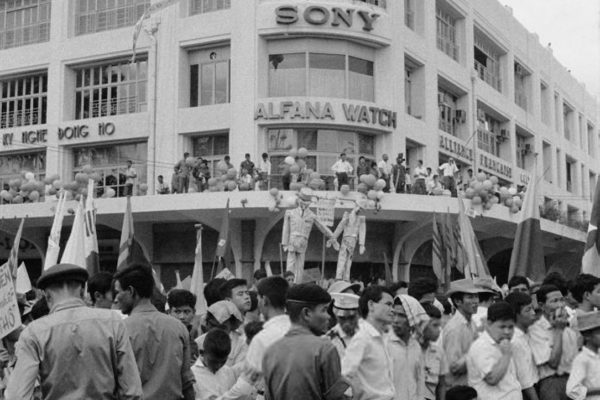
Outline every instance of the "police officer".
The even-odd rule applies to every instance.
[[[352,338],[359,328],[358,304],[359,296],[349,293],[330,293],[333,300],[333,313],[337,319],[337,323],[327,334],[338,351],[340,359],[344,356],[345,350],[348,346]]]

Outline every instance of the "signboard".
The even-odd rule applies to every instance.
[[[480,154],[479,159],[479,167],[487,169],[504,176],[509,179],[512,179],[512,169],[509,164],[503,162],[495,157],[488,156],[484,154]]]
[[[348,28],[351,28],[355,20],[359,21],[363,30],[369,32],[373,30],[373,24],[381,15],[364,10],[350,8],[332,7],[327,7],[319,5],[310,5],[301,10],[297,7],[292,5],[284,5],[275,9],[276,23],[283,25],[291,25],[297,23],[301,17],[307,24],[319,26],[328,25],[335,27],[344,25]]]
[[[333,227],[334,223],[334,215],[336,199],[331,199],[319,198],[317,205],[317,219],[324,225],[329,227]]]
[[[4,263],[0,268],[0,339],[4,337],[15,329],[21,326],[21,322],[15,289],[15,285],[13,281],[8,263]]]

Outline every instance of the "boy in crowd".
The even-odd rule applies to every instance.
[[[516,292],[523,292],[531,296],[530,290],[530,286],[529,282],[526,277],[517,275],[515,275],[509,280],[508,285],[509,293]]]
[[[577,316],[577,322],[578,328],[584,339],[584,346],[575,358],[573,362],[571,373],[568,379],[566,387],[566,392],[568,397],[573,400],[596,399],[600,399],[600,357],[598,353],[600,346],[600,312],[594,311],[595,312],[582,313]]]
[[[600,308],[600,278],[589,274],[580,274],[575,279],[571,287],[571,293],[574,299],[578,304],[578,306],[573,317],[570,321],[570,325],[572,328],[576,328],[577,316],[581,314],[590,312]]]
[[[418,300],[422,304],[428,303],[433,304],[438,287],[437,280],[429,278],[423,277],[411,281],[408,285],[408,294]]]
[[[442,349],[436,343],[441,335],[441,321],[442,315],[439,309],[431,304],[425,303],[423,307],[430,319],[424,330],[421,345],[423,351],[425,374],[425,385],[424,396],[426,400],[444,400],[446,393],[445,375],[449,372],[448,362]]]
[[[512,350],[511,339],[513,334],[515,319],[512,307],[507,302],[501,301],[491,305],[488,309],[487,321],[484,332],[480,336],[472,345],[467,355],[467,368],[469,385],[476,389],[481,399],[494,399],[517,400],[522,400],[521,387],[517,379],[515,366],[512,357]]]
[[[510,304],[515,314],[516,322],[513,337],[511,341],[513,348],[513,360],[515,364],[517,376],[522,390],[524,399],[529,400],[538,400],[538,398],[535,386],[539,380],[537,368],[535,364],[527,333],[529,328],[536,321],[536,314],[533,305],[532,298],[524,292],[516,291],[511,293],[506,297],[505,301]]]
[[[231,367],[243,361],[247,351],[247,347],[245,338],[242,331],[240,335],[240,328],[243,322],[243,317],[236,306],[230,300],[221,300],[211,305],[207,310],[206,324],[207,332],[209,332],[213,329],[220,329],[226,331],[230,337],[230,350],[229,357],[226,364]],[[196,339],[196,343],[201,352],[203,348],[203,344],[206,337],[206,333]]]
[[[167,296],[167,302],[169,306],[169,315],[170,315],[182,322],[190,334],[190,345],[191,359],[196,360],[199,354],[198,352],[198,348],[194,340],[197,332],[194,328],[193,321],[195,313],[196,296],[189,291],[182,289],[172,289]]]

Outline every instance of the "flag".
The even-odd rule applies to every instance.
[[[265,269],[267,276],[268,277],[269,277],[273,276],[272,267],[271,269],[270,261],[266,260],[268,261],[265,261]]]
[[[464,249],[465,259],[464,272],[465,278],[472,279],[476,277],[491,277],[484,257],[474,232],[469,218],[466,214],[462,197],[458,197],[459,210],[458,217],[458,225],[460,228],[460,243]]]
[[[17,272],[16,285],[16,292],[19,294],[24,294],[32,290],[32,286],[25,264],[22,262],[18,268]]]
[[[79,202],[72,225],[70,235],[61,258],[61,263],[70,263],[86,269],[85,238],[85,226],[84,201],[82,196]]]
[[[383,256],[384,256],[385,278],[386,285],[391,285],[393,282],[393,274],[388,261],[387,255],[384,251]]]
[[[179,271],[177,270],[175,270],[176,281],[176,285],[175,288],[178,289],[183,289],[183,287]]]
[[[432,246],[432,263],[433,271],[440,282],[444,285],[445,281],[444,265],[446,264],[443,255],[444,250],[444,246],[443,239],[441,235],[437,220],[437,215],[435,212],[433,215],[433,233],[432,237],[433,241]]]
[[[17,280],[18,264],[18,255],[21,238],[24,222],[24,217],[21,221],[13,243],[7,263],[12,276],[13,280]]]
[[[152,267],[148,257],[142,247],[134,238],[134,226],[131,208],[131,198],[129,195],[126,199],[126,210],[124,215],[120,241],[119,254],[117,264],[117,271],[121,270],[134,263]],[[153,268],[153,272],[158,288],[160,283],[157,279],[158,277]]]
[[[89,178],[88,187],[88,192],[85,204],[85,216],[84,221],[85,233],[84,250],[85,248],[86,267],[91,277],[92,276],[99,272],[99,254],[96,227],[96,213],[93,199],[94,187],[94,180]]]
[[[592,210],[588,228],[587,239],[584,253],[582,259],[582,273],[592,274],[600,278],[600,235],[598,235],[598,226],[600,226],[600,180],[598,180],[595,191]]]
[[[132,52],[132,57],[131,62],[134,63],[135,62],[137,41],[143,25],[143,22],[147,19],[154,13],[159,11],[173,4],[179,0],[160,0],[160,1],[153,3],[144,13],[136,23],[134,27],[133,37]]]
[[[66,201],[66,192],[63,191],[59,198],[56,206],[56,210],[50,234],[48,238],[48,245],[46,255],[44,262],[44,270],[46,270],[54,265],[58,263],[60,248],[60,240]]]
[[[215,255],[219,260],[224,257],[227,248],[229,232],[229,205],[230,201],[228,198],[227,202],[226,207],[224,211],[222,219],[221,228],[219,232],[219,236],[216,250]]]
[[[510,260],[509,279],[515,275],[521,275],[537,281],[542,281],[545,275],[545,267],[544,252],[540,222],[540,216],[539,207],[537,203],[538,195],[538,181],[534,173],[531,182],[528,186],[525,196],[522,213],[522,219],[517,228]]]
[[[204,315],[207,308],[206,301],[204,297],[203,263],[202,246],[202,225],[197,225],[197,245],[195,249],[195,258],[191,281],[190,290],[196,297],[196,305],[195,307],[196,315]]]

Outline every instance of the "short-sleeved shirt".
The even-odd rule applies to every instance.
[[[456,164],[444,163],[439,168],[442,172],[444,177],[445,176],[454,177],[454,176],[458,171],[459,170]]]
[[[527,389],[532,387],[539,381],[538,371],[533,358],[533,354],[529,342],[529,336],[519,328],[515,327],[513,336],[511,341],[513,348],[513,359],[516,369],[517,377],[522,388]]]
[[[436,389],[439,382],[439,377],[447,375],[449,372],[449,367],[443,350],[437,345],[431,342],[424,352],[425,389],[424,398],[433,400],[436,399]]]
[[[569,378],[567,382],[566,391],[569,398],[575,400],[600,400],[600,395],[587,396],[588,389],[596,389],[600,388],[600,355],[592,351],[588,348],[584,346],[574,360]]]
[[[477,330],[473,321],[468,321],[458,310],[447,323],[442,332],[442,339],[443,347],[449,366],[456,362],[467,354],[471,345],[477,337]],[[450,387],[467,384],[467,374],[454,374],[451,371],[447,376],[447,382]]]
[[[477,391],[479,399],[502,400],[522,400],[522,396],[521,387],[517,378],[515,365],[512,359],[505,374],[496,385],[490,385],[485,381],[485,377],[491,372],[502,356],[499,346],[485,330],[476,341],[472,345],[467,355],[468,384]]]
[[[543,315],[539,320],[529,327],[528,332],[530,340],[529,341],[535,362],[538,368],[539,379],[541,380],[550,376],[557,375],[561,376],[570,373],[572,362],[578,352],[577,339],[577,335],[575,331],[568,327],[563,330],[562,339],[562,355],[557,369],[553,369],[547,364],[550,359],[554,340],[553,329],[550,323]]]
[[[424,395],[424,363],[422,350],[420,345],[415,338],[410,337],[407,343],[403,341],[392,331],[386,336],[386,343],[388,352],[392,360],[394,385],[396,393],[395,399],[404,400],[422,399]]]
[[[253,386],[242,378],[240,380],[236,370],[226,365],[222,367],[215,373],[209,370],[204,364],[200,357],[192,367],[191,370],[195,378],[195,390],[196,400],[213,400],[216,398],[223,400],[251,400],[255,390]]]
[[[291,321],[287,315],[280,315],[270,319],[263,324],[263,329],[254,336],[248,348],[246,355],[246,360],[250,367],[257,371],[262,371],[262,361],[267,349],[274,343],[283,337],[288,332],[291,327]]]

